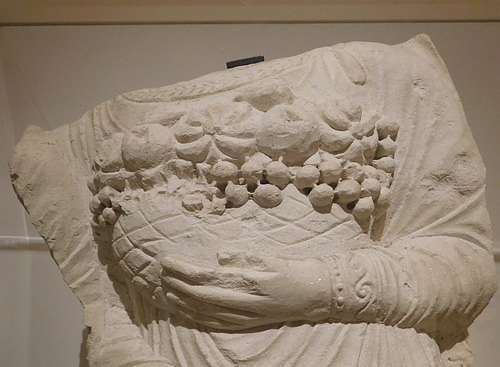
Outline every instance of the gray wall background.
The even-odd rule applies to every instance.
[[[26,127],[33,124],[52,129],[75,120],[99,103],[128,91],[150,87],[157,87],[197,77],[210,72],[224,69],[226,61],[262,54],[269,60],[293,55],[316,48],[349,41],[372,41],[393,44],[403,42],[419,33],[426,33],[431,37],[447,66],[462,100],[468,121],[487,167],[487,197],[496,241],[500,238],[500,65],[500,22],[486,23],[414,23],[322,24],[157,25],[97,26],[44,26],[0,28],[0,328],[0,367],[86,367],[84,347],[85,332],[82,322],[82,307],[65,284],[47,249],[29,222],[10,185],[7,163],[11,151]],[[500,359],[500,296],[496,296],[470,330],[476,357],[475,367],[495,367]]]

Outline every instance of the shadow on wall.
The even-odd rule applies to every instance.
[[[80,360],[79,367],[89,367],[89,366],[87,358],[87,341],[89,333],[89,328],[85,327],[82,332],[82,340],[80,348],[80,355],[79,353]]]

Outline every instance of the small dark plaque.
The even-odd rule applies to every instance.
[[[265,56],[261,55],[260,56],[256,56],[248,58],[241,59],[227,62],[226,64],[228,69],[236,67],[241,66],[262,62],[264,61],[264,57]]]

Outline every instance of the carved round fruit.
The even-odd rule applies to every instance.
[[[102,190],[101,189],[97,195],[98,198],[105,206],[110,207],[112,206],[112,201],[120,194],[116,190],[108,186],[106,186]]]
[[[372,162],[373,166],[384,171],[388,173],[394,173],[394,172],[396,168],[396,164],[394,159],[390,157],[384,157],[379,159]]]
[[[380,177],[379,172],[376,168],[370,165],[364,165],[363,168],[365,172],[365,178],[373,178],[377,180],[379,180]]]
[[[371,197],[366,197],[359,199],[354,208],[353,209],[352,214],[353,214],[355,218],[362,220],[369,218],[372,213],[373,213],[375,206],[373,201]]]
[[[297,171],[294,183],[298,189],[311,188],[319,181],[320,175],[320,171],[315,167],[310,165],[302,167]]]
[[[135,171],[141,169],[153,167],[173,157],[173,150],[174,138],[169,128],[156,124],[140,126],[136,131],[125,135],[121,146],[123,162],[127,171]]]
[[[320,145],[321,149],[330,153],[337,153],[345,151],[352,143],[355,140],[350,131],[340,131],[332,129],[324,125],[320,125]]]
[[[119,216],[113,208],[105,208],[104,210],[103,208],[102,216],[107,223],[110,224],[115,224],[118,219]]]
[[[263,165],[259,162],[254,161],[250,161],[245,163],[241,166],[241,172],[242,176],[248,184],[255,184],[260,181],[263,177],[263,169],[264,171]]]
[[[101,214],[105,206],[104,205],[98,197],[97,195],[94,195],[90,201],[89,208],[92,214],[98,215]]]
[[[272,208],[278,206],[282,201],[282,194],[280,189],[276,186],[269,184],[258,185],[253,195],[253,199],[255,203],[264,208]]]
[[[375,200],[377,199],[380,193],[382,187],[379,181],[373,178],[366,178],[361,184],[361,197],[366,197],[370,196],[371,197]]]
[[[187,123],[187,116],[184,118],[177,122],[173,127],[174,135],[177,140],[181,143],[189,143],[197,140],[203,136],[204,134],[202,126],[193,126]]]
[[[184,159],[190,161],[194,163],[200,163],[204,161],[207,156],[213,140],[212,136],[208,135],[204,135],[204,136],[197,140],[189,143],[181,143],[177,142],[175,145],[175,150],[179,158]]]
[[[393,157],[397,148],[396,144],[390,137],[386,137],[386,138],[380,141],[379,141],[375,156],[375,158],[380,158],[388,156]]]
[[[376,122],[376,126],[378,133],[380,139],[383,139],[389,136],[395,140],[396,137],[399,129],[399,126],[397,122],[392,118],[387,116],[383,116],[381,119]]]
[[[253,122],[253,108],[248,102],[234,102],[224,107],[215,127],[217,133],[226,136],[238,138],[252,138],[255,133],[255,126]]]
[[[390,201],[390,197],[391,193],[390,189],[386,187],[382,187],[381,190],[380,194],[377,201],[377,207],[381,210],[385,210],[389,207]]]
[[[90,191],[94,194],[96,194],[98,191],[98,181],[95,175],[91,175],[93,176],[89,176],[87,180],[87,186]]]
[[[238,175],[238,170],[237,166],[230,162],[224,161],[220,161],[213,165],[210,171],[210,174],[215,181],[219,183],[226,183],[236,179]]]
[[[109,223],[107,223],[102,215],[98,215],[100,216],[97,216],[97,221],[98,225],[103,226],[104,226]]]
[[[341,111],[338,105],[338,100],[329,101],[322,106],[322,119],[332,128],[336,130],[344,131],[349,129],[351,122],[347,116]]]
[[[249,198],[249,195],[247,190],[245,186],[239,185],[235,185],[235,184],[231,182],[230,181],[225,189],[225,195],[228,201],[232,203],[235,207],[237,207],[241,206],[247,202]]]
[[[381,184],[382,187],[390,188],[392,181],[392,175],[389,173],[382,170],[378,170],[379,176],[379,180]]]
[[[243,139],[221,135],[215,135],[214,140],[215,144],[220,151],[230,157],[235,159],[239,161],[244,161],[244,158],[253,155],[257,151],[257,147],[256,140],[251,138],[247,138]]]
[[[354,162],[349,162],[351,163],[346,164],[343,171],[342,176],[343,179],[352,179],[358,182],[362,182],[365,176],[365,172],[362,166],[358,163]]]
[[[212,200],[211,213],[219,215],[223,215],[226,210],[226,198],[221,198],[213,197]]]
[[[341,178],[343,169],[342,168],[341,161],[338,159],[331,159],[326,161],[321,162],[318,167],[320,171],[320,182],[328,184],[336,184],[339,180]]]
[[[104,140],[99,147],[96,156],[95,161],[100,168],[102,172],[115,172],[119,170],[123,167],[123,163],[121,147],[124,136],[124,133],[116,133],[112,135],[110,139]]]
[[[274,162],[270,162],[266,167],[266,179],[272,184],[277,186],[282,189],[286,187],[289,183],[291,176],[288,167],[284,164],[280,162],[276,161]]]
[[[346,180],[342,180],[337,186],[335,190],[338,198],[337,200],[339,203],[346,204],[356,200],[359,198],[361,191],[361,185],[356,181],[352,179],[348,179]]]
[[[276,160],[281,156],[285,164],[300,164],[306,160],[318,150],[320,135],[316,118],[307,112],[294,105],[279,105],[272,108],[264,114],[257,130],[256,137],[259,150]]]
[[[333,203],[334,195],[334,191],[332,187],[325,183],[317,186],[309,193],[308,197],[310,201],[313,206],[322,207],[328,206]]]

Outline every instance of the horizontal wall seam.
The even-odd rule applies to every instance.
[[[0,236],[0,250],[9,250],[32,251],[49,251],[48,247],[45,242],[41,237],[32,237],[10,236]],[[500,244],[495,242],[493,251],[495,262],[500,262]]]

